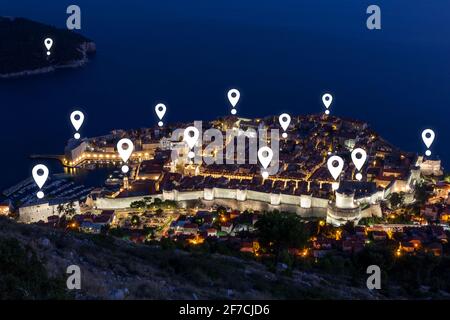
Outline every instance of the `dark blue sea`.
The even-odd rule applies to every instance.
[[[81,132],[85,136],[102,135],[115,128],[135,128],[155,125],[157,121],[153,107],[158,102],[165,102],[168,108],[165,121],[212,119],[230,113],[225,91],[234,86],[242,91],[237,115],[252,117],[288,112],[294,115],[324,112],[320,96],[327,91],[334,95],[331,114],[366,121],[388,140],[407,151],[425,152],[419,133],[428,126],[436,131],[436,139],[432,149],[434,155],[442,159],[447,169],[450,164],[450,152],[447,139],[450,135],[450,1],[390,0],[365,1],[361,0],[174,0],[154,1],[132,0],[99,0],[55,1],[16,0],[1,2],[0,15],[24,17],[63,28],[66,22],[66,7],[71,4],[80,5],[82,12],[82,34],[96,41],[98,53],[85,68],[0,82],[0,96],[1,190],[29,176],[34,162],[27,157],[34,153],[62,153],[65,143],[74,134],[69,120],[69,113],[77,107],[86,112],[86,120]],[[369,31],[366,27],[366,7],[376,2],[382,9],[382,31]]]

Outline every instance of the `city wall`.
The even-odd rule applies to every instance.
[[[314,217],[319,211],[319,215],[325,215],[328,203],[328,199],[317,198],[310,195],[303,195],[299,196],[261,192],[252,190],[229,189],[219,188],[205,188],[204,190],[192,191],[182,191],[174,190],[168,191],[164,190],[161,194],[148,195],[153,198],[159,198],[163,200],[170,200],[180,202],[194,200],[200,200],[207,204],[213,204],[224,205],[242,210],[248,209],[259,210],[281,210],[295,212],[305,216],[309,214]],[[122,209],[129,208],[132,202],[142,200],[142,196],[137,197],[119,198],[98,198],[95,206],[99,209]]]

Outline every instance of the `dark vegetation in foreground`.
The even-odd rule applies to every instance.
[[[369,248],[354,257],[340,256],[326,257],[319,260],[294,258],[286,253],[284,240],[278,245],[280,251],[276,258],[267,258],[254,262],[255,257],[234,253],[224,244],[192,246],[181,248],[182,244],[166,240],[158,244],[151,242],[142,246],[104,235],[93,235],[57,230],[39,226],[18,224],[5,218],[0,218],[0,290],[2,299],[220,299],[374,299],[447,297],[439,290],[447,290],[449,281],[449,262],[448,258],[422,257],[407,257],[395,262],[388,251]],[[365,267],[371,264],[379,264],[383,271],[382,290],[367,290]],[[80,266],[82,274],[81,290],[69,291],[65,287],[66,267],[74,264]],[[280,263],[288,267],[279,268]]]
[[[37,257],[33,249],[27,246],[23,246],[14,238],[0,239],[0,299],[62,299],[70,297],[64,290],[65,281],[61,278],[49,278],[45,267]]]

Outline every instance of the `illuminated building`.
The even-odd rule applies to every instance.
[[[439,176],[443,175],[443,170],[441,164],[441,160],[437,160],[425,159],[423,157],[419,157],[417,161],[417,165],[418,167],[419,165],[421,174],[425,176]]]
[[[26,223],[35,223],[41,221],[47,222],[47,218],[54,215],[61,216],[65,212],[59,212],[58,209],[59,206],[66,206],[71,202],[66,199],[55,199],[47,200],[43,199],[29,205],[20,207],[19,210],[19,221]],[[78,201],[73,201],[74,214],[80,214],[80,206]]]
[[[72,140],[74,139],[70,140],[67,147],[66,146],[65,154],[66,158],[70,161],[75,161],[75,160],[80,158],[84,152],[86,152],[88,148],[88,143],[85,141]]]
[[[8,201],[5,201],[0,203],[0,216],[5,216],[9,215],[10,211],[10,207]]]

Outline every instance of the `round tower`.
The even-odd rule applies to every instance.
[[[350,221],[357,223],[361,217],[361,211],[359,203],[354,200],[355,193],[352,189],[347,189],[339,188],[335,193],[336,198],[335,202],[329,202],[327,210],[327,222],[334,225],[338,226],[346,223]]]

